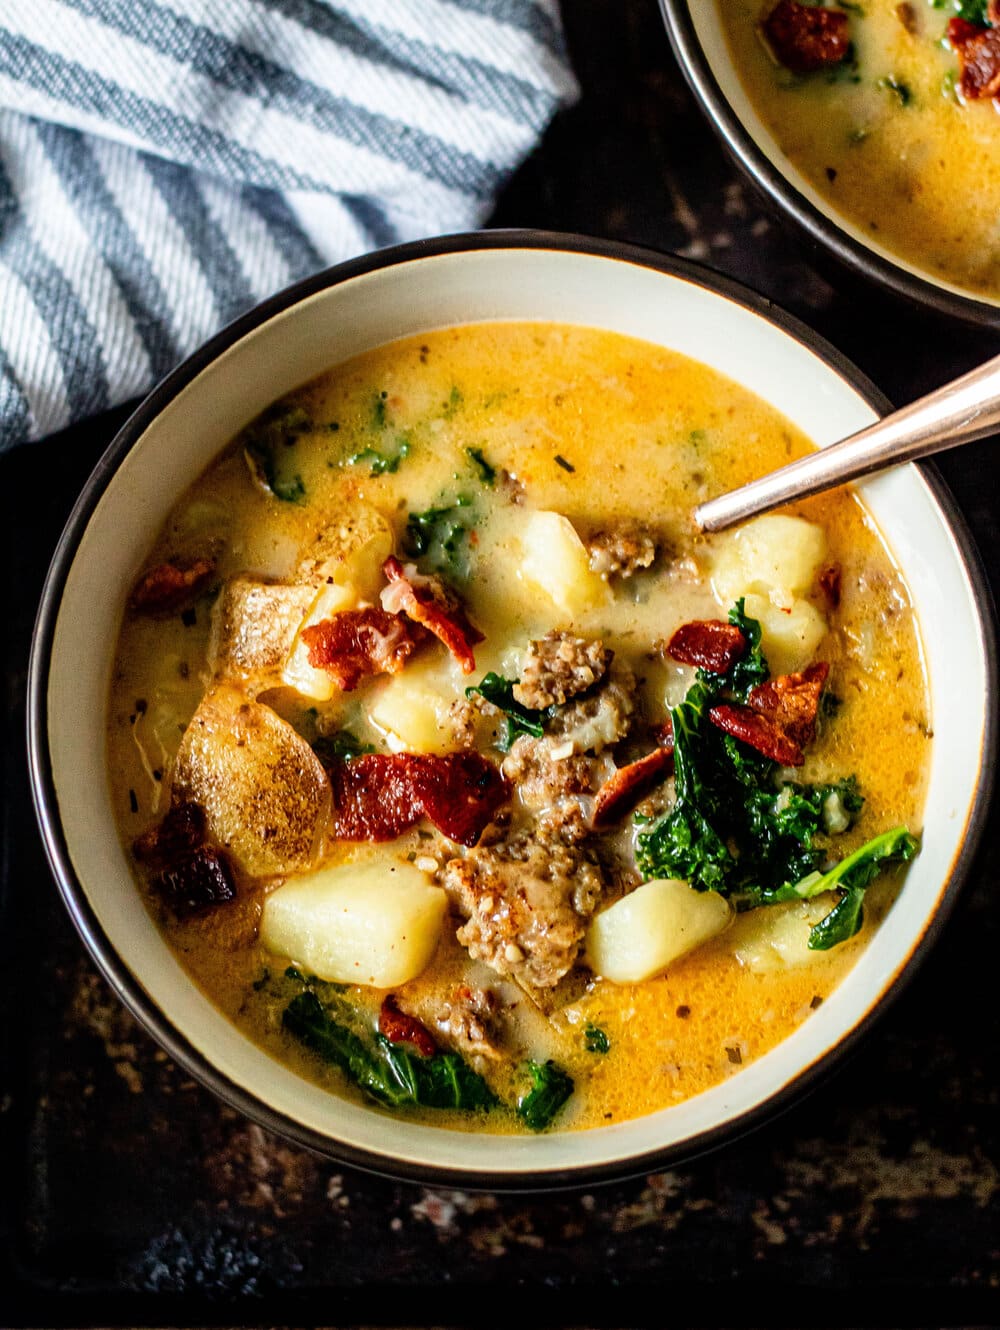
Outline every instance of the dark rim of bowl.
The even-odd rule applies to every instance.
[[[869,249],[837,224],[833,215],[821,211],[798,190],[790,177],[780,170],[756,142],[724,94],[700,42],[691,17],[689,0],[658,0],[670,42],[685,79],[729,153],[757,186],[816,244],[832,253],[843,265],[913,304],[979,327],[1000,329],[1000,306],[945,289],[927,277],[918,276]]]
[[[60,820],[47,740],[47,688],[54,633],[63,588],[88,522],[122,459],[161,410],[212,360],[258,326],[313,294],[374,271],[437,256],[483,250],[548,250],[627,262],[672,276],[717,294],[768,320],[829,365],[874,409],[883,414],[891,405],[867,378],[823,338],[765,298],[724,277],[682,259],[624,244],[575,235],[535,231],[487,231],[442,237],[389,248],[335,266],[294,285],[241,316],[192,355],[151,392],[116,435],[86,483],[58,543],[42,593],[29,662],[27,710],[28,757],[34,806],[48,859],[70,917],[91,956],[118,997],[170,1057],[230,1106],[269,1130],[334,1161],[386,1177],[477,1190],[525,1192],[572,1189],[634,1177],[706,1153],[741,1136],[789,1107],[833,1069],[898,995],[942,929],[970,867],[985,821],[993,781],[984,756],[995,745],[997,669],[990,591],[975,546],[955,502],[940,476],[924,463],[919,466],[953,536],[971,584],[989,683],[980,781],[962,841],[932,917],[884,994],[845,1036],[760,1103],[738,1117],[671,1145],[600,1165],[501,1174],[394,1160],[391,1155],[346,1145],[283,1115],[217,1070],[166,1017],[113,948],[90,905],[74,870]]]

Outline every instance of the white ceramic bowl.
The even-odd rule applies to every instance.
[[[905,260],[879,243],[873,235],[836,210],[788,159],[748,97],[735,66],[722,25],[719,0],[659,0],[673,50],[690,87],[732,156],[813,248],[830,255],[855,273],[917,304],[979,326],[1000,329],[1000,298],[976,295]]]
[[[750,1126],[799,1091],[846,1049],[900,985],[938,931],[972,854],[988,795],[984,759],[994,745],[996,680],[987,594],[971,546],[948,495],[933,473],[910,466],[864,484],[863,496],[905,573],[923,629],[935,732],[923,848],[885,925],[834,995],[791,1037],[725,1083],[650,1117],[584,1133],[552,1131],[533,1138],[469,1134],[427,1127],[348,1104],[281,1066],[237,1031],[180,968],[144,906],[116,833],[103,761],[109,672],[126,593],[173,501],[233,435],[271,401],[339,361],[397,337],[456,323],[498,319],[559,320],[634,335],[702,360],[763,396],[823,446],[869,423],[888,406],[854,368],[802,326],[735,285],[676,260],[605,243],[542,234],[495,232],[406,246],[345,264],[293,288],[236,322],[172,374],[125,425],[89,481],[58,547],[43,597],[30,668],[29,748],[36,805],[50,861],[77,929],[105,976],[125,1003],[174,1059],[230,1103],[268,1127],[339,1160],[399,1176],[494,1188],[547,1188],[636,1173],[703,1150]]]

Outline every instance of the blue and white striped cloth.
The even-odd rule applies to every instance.
[[[143,392],[203,340],[257,300],[328,264],[382,245],[482,225],[498,189],[537,141],[555,111],[575,98],[555,0],[0,0],[0,449],[40,436]]]

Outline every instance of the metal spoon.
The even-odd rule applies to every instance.
[[[1000,429],[1000,355],[988,362],[853,435],[700,505],[694,512],[694,520],[703,531],[718,531],[797,499],[801,499],[896,464],[917,459],[988,436]]]

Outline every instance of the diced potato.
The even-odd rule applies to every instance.
[[[766,973],[813,964],[826,954],[808,948],[809,931],[833,908],[837,898],[834,893],[826,893],[812,900],[758,908],[740,915],[733,928],[732,939],[733,951],[740,963],[756,973]]]
[[[330,812],[331,792],[328,777],[309,745],[269,707],[248,699],[242,691],[223,684],[209,692],[200,704],[182,738],[172,777],[173,797],[195,801],[204,808],[209,833],[231,853],[238,866],[253,876],[267,876],[304,870],[313,863]]]
[[[750,521],[732,533],[719,538],[712,561],[711,576],[714,591],[721,605],[727,609],[744,594],[755,591],[770,596],[776,603],[788,607],[793,599],[811,589],[826,554],[826,537],[821,527],[800,518],[783,515],[766,515]]]
[[[666,879],[646,882],[593,918],[586,935],[587,962],[598,975],[617,983],[641,982],[663,972],[671,963],[725,929],[733,912],[727,900],[715,892],[698,892],[682,880]]]
[[[759,620],[761,627],[761,645],[773,676],[803,670],[814,658],[819,645],[827,630],[827,622],[821,612],[810,602],[796,597],[787,610],[775,606],[770,599],[755,593],[744,596],[747,617]]]
[[[315,585],[332,577],[335,583],[354,586],[359,598],[375,602],[385,582],[381,569],[385,560],[393,552],[394,542],[392,529],[387,519],[375,509],[363,503],[354,503],[347,515],[317,534],[316,538],[304,552],[296,574],[298,580],[311,581]]]
[[[326,583],[314,595],[305,616],[300,621],[282,670],[282,682],[314,701],[329,701],[337,688],[329,672],[313,667],[308,661],[308,649],[301,638],[303,628],[314,625],[357,605],[357,593],[351,584]]]
[[[273,684],[295,637],[296,629],[314,596],[314,589],[309,585],[276,583],[241,574],[226,581],[214,607],[209,660],[214,671],[226,677],[245,679],[252,675],[261,676],[257,681],[263,686]]]
[[[522,580],[541,590],[565,613],[571,616],[604,603],[608,594],[605,582],[591,571],[586,547],[570,521],[563,515],[550,511],[527,512],[520,534],[522,554],[518,575]]]
[[[444,753],[455,748],[454,728],[450,721],[449,709],[459,695],[437,666],[429,668],[416,665],[386,681],[369,711],[369,720],[384,736],[389,747],[395,751],[409,751],[425,753]]]
[[[308,972],[330,982],[357,983],[386,989],[412,980],[424,970],[434,955],[448,906],[444,890],[428,883],[424,874],[411,865],[384,857],[328,868],[290,880],[268,896],[262,909],[261,940],[269,950],[294,960]]]

